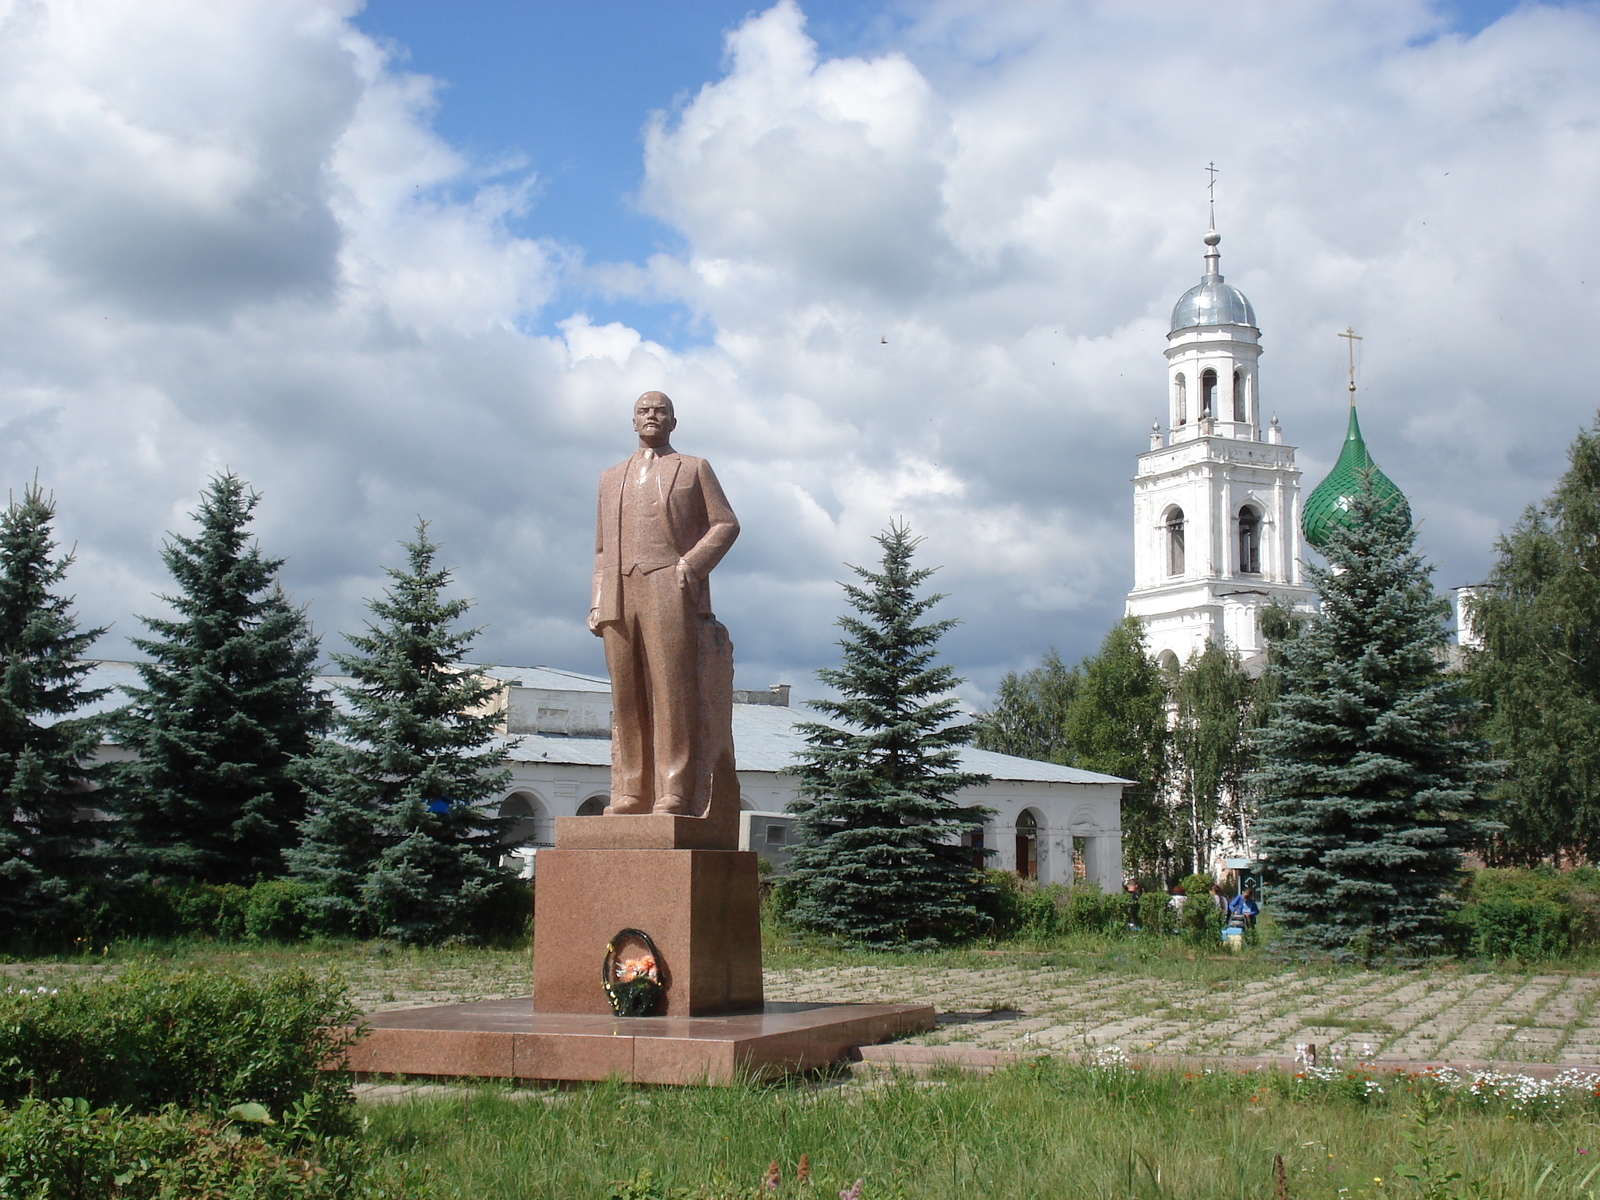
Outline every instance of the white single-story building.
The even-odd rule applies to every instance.
[[[524,854],[552,844],[555,817],[599,815],[609,800],[611,700],[608,680],[547,667],[474,667],[505,684],[496,703],[504,715],[504,733],[510,752],[511,781],[498,802],[499,815],[520,818],[511,831],[507,846]],[[986,864],[1049,883],[1088,879],[1109,892],[1122,886],[1120,809],[1125,780],[1104,774],[968,748],[960,751],[963,769],[992,776],[992,782],[961,794],[962,802],[995,810],[982,832],[982,847],[994,850]],[[789,821],[783,816],[796,796],[797,780],[783,773],[806,745],[795,725],[821,718],[789,708],[787,685],[760,692],[735,691],[733,729],[741,797],[743,846],[760,853],[780,869],[788,857]],[[139,682],[133,663],[100,661],[85,682],[88,687],[111,687],[112,693],[88,711],[112,709],[124,702],[123,689]],[[324,675],[323,681],[330,689],[348,679]],[[106,757],[122,755],[116,747],[107,745]]]
[[[995,810],[982,833],[982,846],[994,850],[987,864],[1049,883],[1088,879],[1113,892],[1122,887],[1120,809],[1125,780],[1104,774],[969,748],[961,750],[962,768],[993,777],[990,783],[961,794],[962,802]],[[510,743],[512,783],[500,804],[500,815],[522,817],[511,838],[516,846],[550,846],[556,816],[598,815],[609,799],[611,701],[608,680],[542,667],[501,667],[486,668],[487,674],[505,681],[506,734]],[[806,745],[795,725],[821,719],[788,707],[789,687],[780,685],[765,692],[735,691],[733,729],[746,848],[757,850],[780,867],[786,859],[787,823],[773,817],[786,812],[797,793],[797,780],[783,773]]]

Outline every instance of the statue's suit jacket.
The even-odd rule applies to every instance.
[[[666,513],[674,546],[697,576],[696,603],[700,613],[711,616],[708,576],[734,542],[739,532],[738,523],[709,464],[702,459],[673,452],[661,465],[671,473]],[[606,470],[601,476],[598,501],[595,568],[592,606],[600,623],[622,619],[622,571],[628,564],[621,563],[622,496],[630,458]]]

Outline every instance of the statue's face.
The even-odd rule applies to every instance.
[[[642,394],[634,405],[633,426],[643,443],[650,446],[664,445],[677,425],[671,400],[661,392],[652,391]]]

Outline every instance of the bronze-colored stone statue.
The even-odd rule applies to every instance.
[[[632,422],[640,443],[631,458],[604,471],[599,488],[594,585],[588,628],[603,639],[613,698],[612,801],[605,813],[703,816],[711,805],[712,777],[719,769],[731,778],[731,706],[732,658],[725,629],[713,618],[708,576],[737,538],[739,525],[708,462],[676,452],[669,442],[676,420],[671,400],[659,391],[647,391],[635,402]]]

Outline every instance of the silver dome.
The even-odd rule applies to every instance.
[[[1173,310],[1171,331],[1200,326],[1229,324],[1255,327],[1256,319],[1250,302],[1238,289],[1224,282],[1221,275],[1205,277],[1201,283],[1190,289],[1180,299]]]
[[[1213,226],[1203,239],[1207,247],[1205,261],[1207,270],[1200,283],[1183,294],[1173,310],[1171,332],[1193,327],[1228,324],[1255,327],[1255,314],[1249,301],[1238,289],[1225,283],[1220,268],[1219,235]]]

